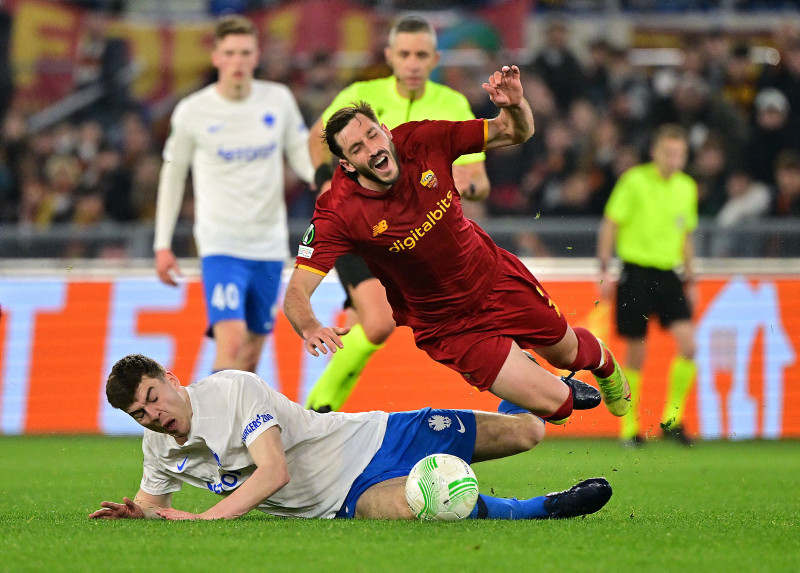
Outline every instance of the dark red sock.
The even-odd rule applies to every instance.
[[[585,370],[590,370],[595,371],[601,362],[603,349],[596,337],[588,330],[580,327],[573,328],[578,340],[578,349],[576,359],[567,369],[572,371]],[[608,363],[608,359],[603,368],[604,372]],[[611,372],[613,372],[613,363],[611,367]],[[597,371],[596,374],[600,375]]]
[[[573,409],[573,395],[572,390],[573,389],[569,388],[569,395],[565,401],[556,411],[549,415],[544,415],[539,417],[545,420],[549,419],[556,420],[562,420],[568,417],[572,413]]]
[[[605,361],[602,367],[597,369],[593,370],[593,374],[594,374],[601,378],[606,378],[610,376],[614,371],[614,363],[613,358],[609,350],[602,348]]]

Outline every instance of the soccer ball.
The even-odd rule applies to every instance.
[[[471,513],[477,501],[479,493],[477,479],[469,464],[457,456],[440,453],[427,456],[418,462],[412,469],[406,481],[405,490],[407,503],[418,519],[425,521],[433,520],[452,521],[463,519]]]

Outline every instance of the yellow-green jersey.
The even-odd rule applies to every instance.
[[[396,89],[396,76],[390,76],[385,78],[356,82],[342,90],[323,112],[321,117],[323,126],[332,114],[342,108],[350,105],[354,102],[363,100],[370,104],[375,111],[379,121],[392,129],[403,123],[428,119],[435,120],[461,121],[475,119],[467,99],[464,95],[446,86],[430,81],[426,82],[423,95],[418,99],[412,100],[401,96]],[[462,165],[486,160],[484,152],[460,156],[453,164]]]
[[[619,257],[623,262],[665,270],[675,269],[684,262],[684,245],[686,236],[696,229],[698,221],[696,182],[686,173],[678,172],[666,179],[661,176],[655,164],[651,162],[631,168],[622,175],[615,186],[605,208],[604,215],[618,225],[616,250]]]

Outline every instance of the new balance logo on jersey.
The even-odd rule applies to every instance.
[[[381,234],[387,230],[388,229],[388,225],[386,221],[382,220],[378,224],[373,226],[372,231],[373,231],[373,235],[371,236],[375,237]]]
[[[417,242],[423,238],[425,234],[434,228],[438,221],[442,219],[452,205],[453,193],[450,189],[444,198],[439,200],[437,203],[438,208],[431,210],[426,214],[426,218],[418,227],[411,229],[408,236],[401,240],[396,240],[389,249],[392,252],[399,252],[412,249],[416,246]]]
[[[257,160],[266,159],[274,153],[277,147],[277,143],[273,142],[269,144],[261,146],[250,146],[238,148],[227,149],[219,147],[216,154],[226,162],[239,161],[251,162]]]
[[[224,126],[224,124],[219,123],[221,124],[218,124],[210,125],[207,129],[209,133],[215,133],[221,130]]]

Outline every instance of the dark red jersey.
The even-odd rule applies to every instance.
[[[464,217],[451,172],[452,162],[460,155],[482,151],[485,147],[488,129],[485,119],[464,122],[428,121],[405,123],[392,131],[401,172],[400,178],[388,191],[378,192],[365,189],[339,169],[335,174],[330,191],[319,198],[311,224],[303,239],[295,265],[321,274],[327,274],[339,256],[351,252],[363,257],[372,272],[384,285],[397,323],[413,327],[433,324],[451,317],[469,314],[488,292],[497,278],[499,266],[498,248],[481,228]]]

